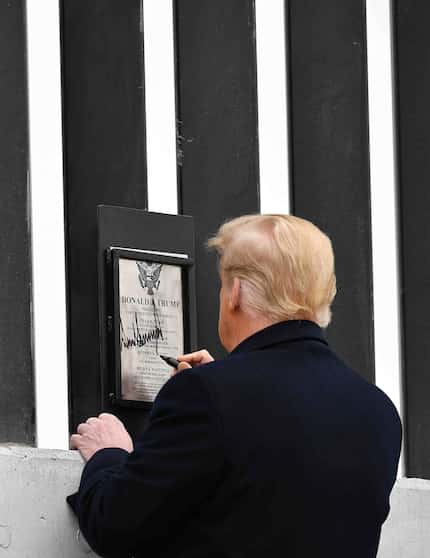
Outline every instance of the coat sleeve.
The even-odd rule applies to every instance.
[[[78,517],[81,530],[92,548],[100,555],[108,558],[125,557],[145,550],[145,546],[162,537],[172,537],[195,513],[219,481],[223,465],[223,453],[220,446],[221,432],[209,395],[200,377],[191,371],[185,371],[177,374],[165,384],[154,403],[148,427],[135,444],[134,452],[130,454],[121,449],[109,448],[98,451],[88,462],[84,468],[78,494],[69,501]]]

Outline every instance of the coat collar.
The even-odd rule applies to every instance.
[[[270,325],[247,338],[238,345],[229,355],[261,349],[271,346],[299,340],[316,340],[328,345],[321,327],[314,322],[307,320],[289,320]]]

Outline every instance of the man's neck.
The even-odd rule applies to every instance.
[[[271,325],[273,325],[275,322],[263,316],[242,314],[237,320],[234,330],[234,337],[231,341],[231,347],[227,350],[230,352],[243,341],[249,337]]]

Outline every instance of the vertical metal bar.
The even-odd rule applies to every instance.
[[[145,121],[144,65],[142,11],[141,0],[122,2],[115,0],[74,0],[62,2],[62,65],[63,85],[65,193],[68,299],[68,324],[72,429],[89,416],[101,411],[103,403],[99,351],[98,295],[97,286],[97,205],[102,204],[147,209]]]
[[[428,107],[430,88],[428,35],[428,22],[430,15],[430,3],[407,0],[392,0],[394,32],[396,112],[397,132],[399,224],[401,251],[401,288],[403,345],[402,350],[404,369],[406,445],[406,476],[430,479],[430,408],[429,404],[430,376],[428,372],[430,365],[430,315],[428,311],[430,276],[430,260],[428,256],[428,249],[430,242],[430,190],[428,186],[430,179],[430,114]]]
[[[0,377],[0,441],[34,444],[35,440],[34,408],[35,404],[33,366],[31,308],[32,301],[31,282],[30,193],[28,186],[29,161],[28,144],[28,121],[26,47],[25,0],[0,3],[0,57],[1,89],[0,120],[1,124],[0,145],[0,244],[1,248],[0,267]]]
[[[333,307],[333,321],[327,331],[329,341],[343,359],[370,381],[374,381],[374,367],[370,201],[367,84],[365,1],[331,0],[319,3],[312,0],[287,0],[289,29],[289,56],[290,60],[292,181],[293,212],[314,222],[331,237],[335,250],[338,291]]]
[[[176,45],[178,88],[179,146],[180,164],[180,212],[195,216],[198,325],[198,344],[208,347],[217,357],[224,353],[219,344],[216,325],[218,316],[218,283],[215,256],[206,251],[205,242],[224,220],[242,214],[259,212],[256,68],[254,1],[239,2],[203,0],[177,0],[175,4],[176,22]]]

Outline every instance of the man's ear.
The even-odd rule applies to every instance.
[[[229,295],[229,306],[232,311],[237,309],[240,307],[241,295],[241,283],[239,278],[235,277],[234,276],[233,280]]]

